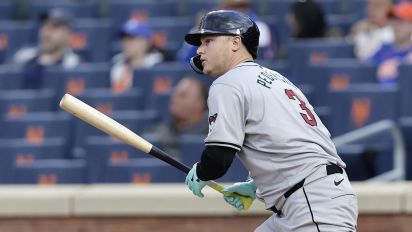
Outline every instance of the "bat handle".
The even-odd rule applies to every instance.
[[[174,159],[162,150],[154,146],[150,150],[149,154],[150,154],[164,161],[165,162],[170,164],[186,174],[190,171],[190,168],[184,164]],[[245,210],[249,209],[252,204],[253,200],[249,197],[245,196],[235,193],[231,193],[227,194],[224,194],[225,195],[239,198],[242,202],[243,206],[243,210]],[[208,186],[223,194],[222,190],[226,187],[214,181],[208,181]]]
[[[253,199],[247,196],[245,196],[235,193],[228,193],[230,194],[225,194],[223,195],[229,196],[236,197],[240,199],[243,205],[243,210],[248,210],[251,206],[253,202]],[[214,181],[208,181],[208,186],[223,194],[222,192],[225,187],[221,184]]]

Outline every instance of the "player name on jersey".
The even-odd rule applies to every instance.
[[[257,83],[269,89],[271,89],[271,84],[272,86],[273,81],[278,80],[295,87],[289,80],[280,74],[275,72],[271,72],[270,70],[265,69],[265,70],[261,72],[258,76],[257,81]]]

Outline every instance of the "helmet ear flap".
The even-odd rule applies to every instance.
[[[190,60],[190,65],[194,71],[200,74],[204,74],[203,71],[203,67],[201,63],[200,56],[201,55],[197,55],[193,57]]]

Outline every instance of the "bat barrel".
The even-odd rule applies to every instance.
[[[127,128],[111,118],[73,96],[69,94],[65,94],[59,103],[61,108],[102,131],[142,151],[146,153],[149,153],[152,147],[152,144],[142,138]]]
[[[185,173],[189,172],[190,168],[169,156],[167,153],[156,147],[130,130],[106,115],[102,113],[78,99],[74,97],[69,94],[65,94],[60,103],[60,107],[66,111],[71,113],[75,116],[99,129],[112,136],[144,152],[156,157],[165,162],[177,168]]]

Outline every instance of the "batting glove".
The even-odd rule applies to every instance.
[[[193,193],[195,195],[199,197],[204,197],[203,193],[201,191],[207,184],[207,182],[205,181],[200,180],[197,176],[197,170],[196,172],[197,164],[198,163],[195,163],[192,168],[189,172],[186,177],[185,183],[188,187]]]
[[[252,180],[249,181],[236,183],[222,190],[222,193],[224,193],[224,198],[226,202],[227,202],[234,207],[239,210],[243,210],[244,206],[240,198],[235,196],[234,197],[232,193],[236,193],[240,195],[249,197],[253,200],[252,201],[256,199],[256,190],[257,188],[255,182]]]

